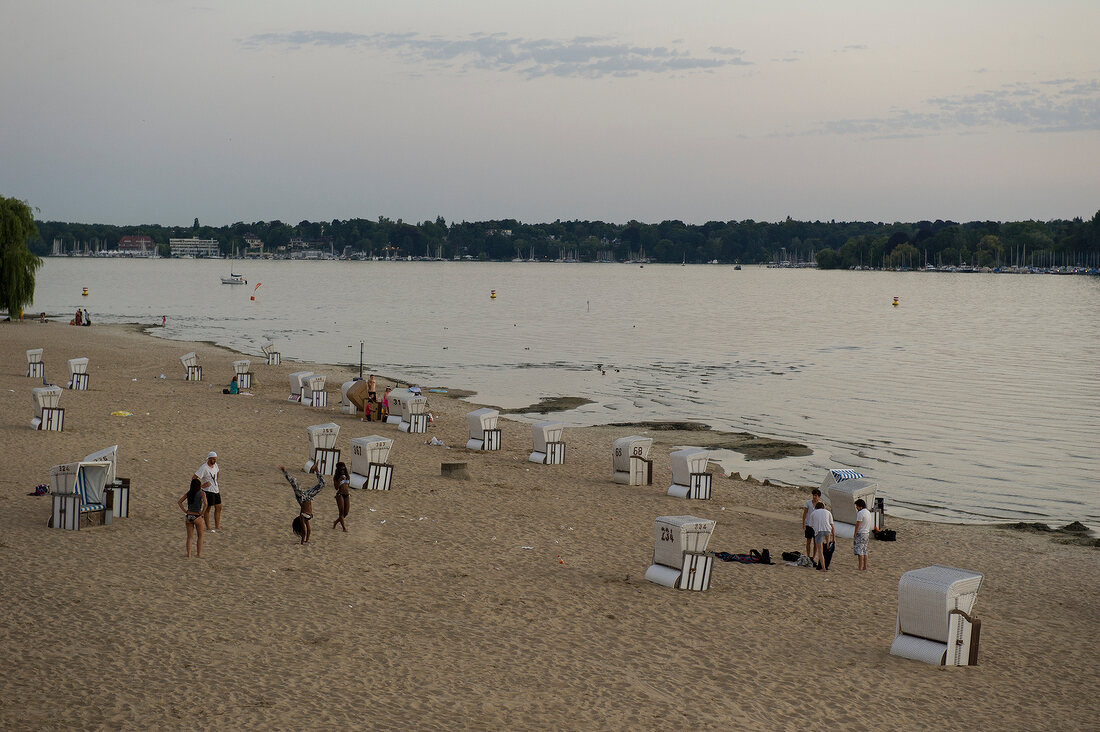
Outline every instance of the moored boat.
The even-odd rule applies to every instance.
[[[227,277],[223,276],[221,279],[221,284],[247,284],[247,281],[242,274],[230,273]]]

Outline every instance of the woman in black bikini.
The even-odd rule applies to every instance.
[[[295,479],[286,470],[282,465],[278,467],[292,487],[297,501],[300,507],[300,514],[292,523],[292,529],[301,539],[300,544],[308,543],[310,536],[310,521],[313,517],[312,499],[324,488],[324,476],[318,472],[316,463],[310,468],[310,472],[317,473],[317,482],[315,486],[306,490],[302,490]]]
[[[186,556],[190,557],[193,534],[197,531],[196,557],[201,557],[204,528],[203,522],[199,520],[207,508],[206,494],[201,490],[201,482],[196,478],[192,478],[188,492],[181,497],[178,502],[179,507],[185,512],[186,540]]]
[[[346,525],[344,520],[348,514],[350,509],[350,477],[345,463],[341,462],[336,463],[334,475],[334,482],[336,491],[335,498],[338,508],[338,517],[333,524],[333,530],[339,524],[345,533],[347,530]]]

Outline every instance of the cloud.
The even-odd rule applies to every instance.
[[[366,34],[334,31],[301,31],[255,34],[240,42],[247,49],[278,48],[292,50],[308,48],[333,48],[377,50],[394,54],[412,63],[426,63],[462,70],[471,69],[516,73],[527,78],[550,76],[591,78],[702,71],[709,71],[730,66],[750,65],[741,50],[727,47],[712,47],[707,57],[663,46],[647,47],[620,43],[608,38],[581,36],[566,40],[520,38],[501,33],[476,33],[461,37],[425,36],[414,32]]]
[[[947,96],[928,99],[916,110],[907,109],[893,110],[888,116],[856,119],[844,119],[825,122],[816,132],[827,134],[872,136],[878,138],[904,137],[940,133],[970,132],[1010,128],[1031,132],[1051,132],[1100,130],[1100,80],[1081,80],[1064,78],[1034,83],[1016,83],[972,94]]]

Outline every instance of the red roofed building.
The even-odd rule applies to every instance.
[[[118,251],[121,256],[142,257],[152,257],[156,256],[157,248],[151,237],[143,235],[128,235],[123,237],[119,240]]]

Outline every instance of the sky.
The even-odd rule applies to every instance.
[[[1092,217],[1100,207],[1100,1],[700,0],[470,0],[379,2],[372,0],[194,0],[2,0],[0,50],[0,195],[28,201],[42,220],[116,224],[209,225],[278,220],[290,223],[350,218],[467,221],[513,218],[528,223],[578,219],[624,222],[799,219],[828,221],[1017,220]]]

